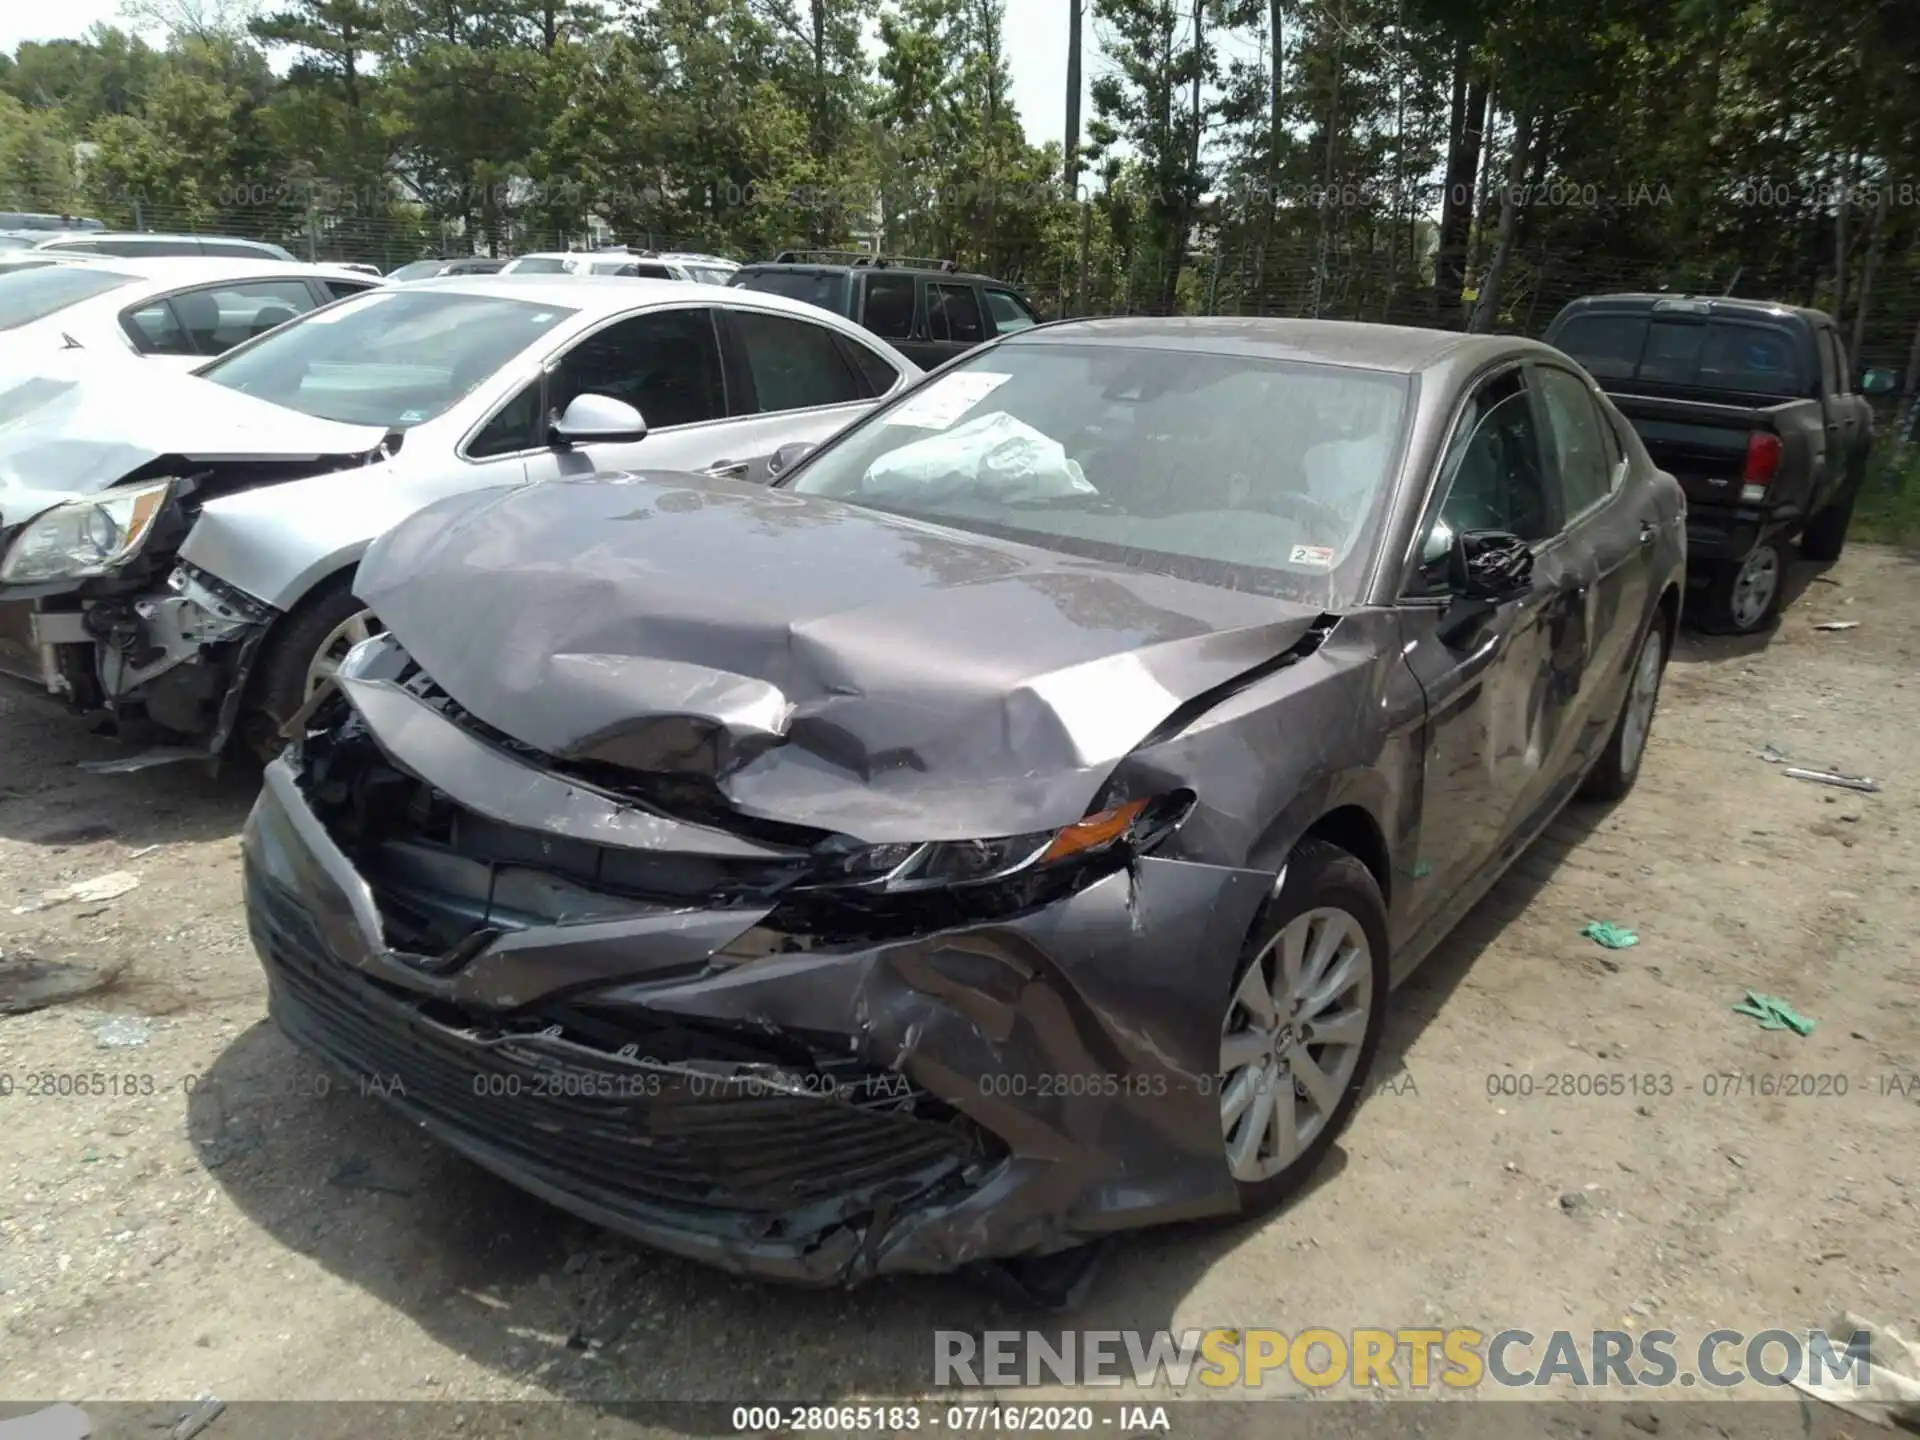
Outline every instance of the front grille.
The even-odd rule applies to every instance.
[[[772,1071],[716,1066],[711,1076],[649,1064],[644,1034],[637,1032],[629,1054],[608,1051],[541,1016],[487,1024],[387,988],[330,958],[312,921],[292,898],[256,871],[248,876],[249,923],[268,972],[275,1018],[292,1037],[421,1118],[478,1143],[563,1190],[616,1207],[622,1198],[658,1206],[735,1212],[771,1227],[778,1216],[833,1200],[850,1210],[872,1205],[881,1190],[899,1200],[940,1182],[985,1152],[979,1134],[949,1114],[934,1113],[901,1077],[819,1068],[783,1079],[806,1093],[768,1093]]]

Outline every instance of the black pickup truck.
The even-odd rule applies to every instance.
[[[1747,635],[1767,628],[1778,614],[1792,541],[1807,560],[1830,561],[1839,558],[1873,443],[1873,415],[1867,399],[1855,393],[1845,351],[1833,319],[1823,312],[1760,301],[1648,295],[1607,295],[1576,299],[1557,315],[1542,338],[1581,363],[1643,439],[1653,461],[1680,481],[1688,498],[1689,608],[1699,629]]]

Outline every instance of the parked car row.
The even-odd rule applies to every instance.
[[[944,266],[788,257],[716,285],[523,268],[381,284],[313,308],[184,371],[92,364],[84,348],[46,348],[0,379],[0,664],[80,708],[141,714],[217,756],[239,745],[268,759],[243,844],[247,914],[278,1026],[465,1156],[586,1219],[729,1270],[814,1285],[995,1263],[1043,1289],[1117,1229],[1273,1207],[1315,1170],[1365,1092],[1392,992],[1570,799],[1622,797],[1637,780],[1678,626],[1722,427],[1767,432],[1820,468],[1798,511],[1831,510],[1846,421],[1825,369],[1755,385],[1830,343],[1818,316],[1595,302],[1559,321],[1568,343],[1271,318],[1035,321],[1009,287]]]

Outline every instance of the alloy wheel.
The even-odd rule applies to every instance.
[[[329,632],[318,647],[309,665],[306,678],[305,695],[309,700],[325,682],[337,674],[348,652],[358,644],[386,631],[370,610],[363,609],[349,616]]]
[[[1629,777],[1636,772],[1653,721],[1663,669],[1664,639],[1657,623],[1645,638],[1635,668],[1626,705],[1620,749],[1620,769]]]
[[[1779,554],[1771,545],[1762,545],[1750,554],[1743,563],[1734,581],[1730,604],[1731,617],[1742,631],[1750,630],[1759,625],[1770,609],[1781,582],[1781,564]]]
[[[1320,906],[1287,922],[1250,965],[1230,999],[1223,1025],[1219,1068],[1222,1130],[1229,1168],[1236,1181],[1255,1184],[1275,1177],[1304,1152],[1333,1117],[1357,1070],[1364,1048],[1374,996],[1371,949],[1360,920],[1341,908]]]

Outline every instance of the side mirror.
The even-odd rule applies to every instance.
[[[1446,585],[1452,597],[1440,622],[1439,637],[1449,645],[1467,637],[1502,604],[1526,593],[1531,584],[1533,560],[1530,546],[1518,537],[1505,532],[1474,530],[1454,534],[1445,559]]]
[[[550,430],[552,440],[563,447],[581,444],[640,441],[648,435],[648,427],[640,412],[632,406],[607,396],[583,393],[572,400],[564,413],[553,420]]]
[[[1870,396],[1888,395],[1894,393],[1897,386],[1898,378],[1897,372],[1882,367],[1865,370],[1861,383],[1861,393]]]
[[[1469,600],[1489,602],[1496,605],[1524,594],[1531,586],[1533,559],[1530,544],[1516,536],[1502,531],[1472,530],[1456,535],[1448,561],[1448,586],[1455,595]]]
[[[790,442],[781,446],[774,452],[769,461],[769,478],[776,478],[787,472],[802,459],[818,447],[814,442]]]

